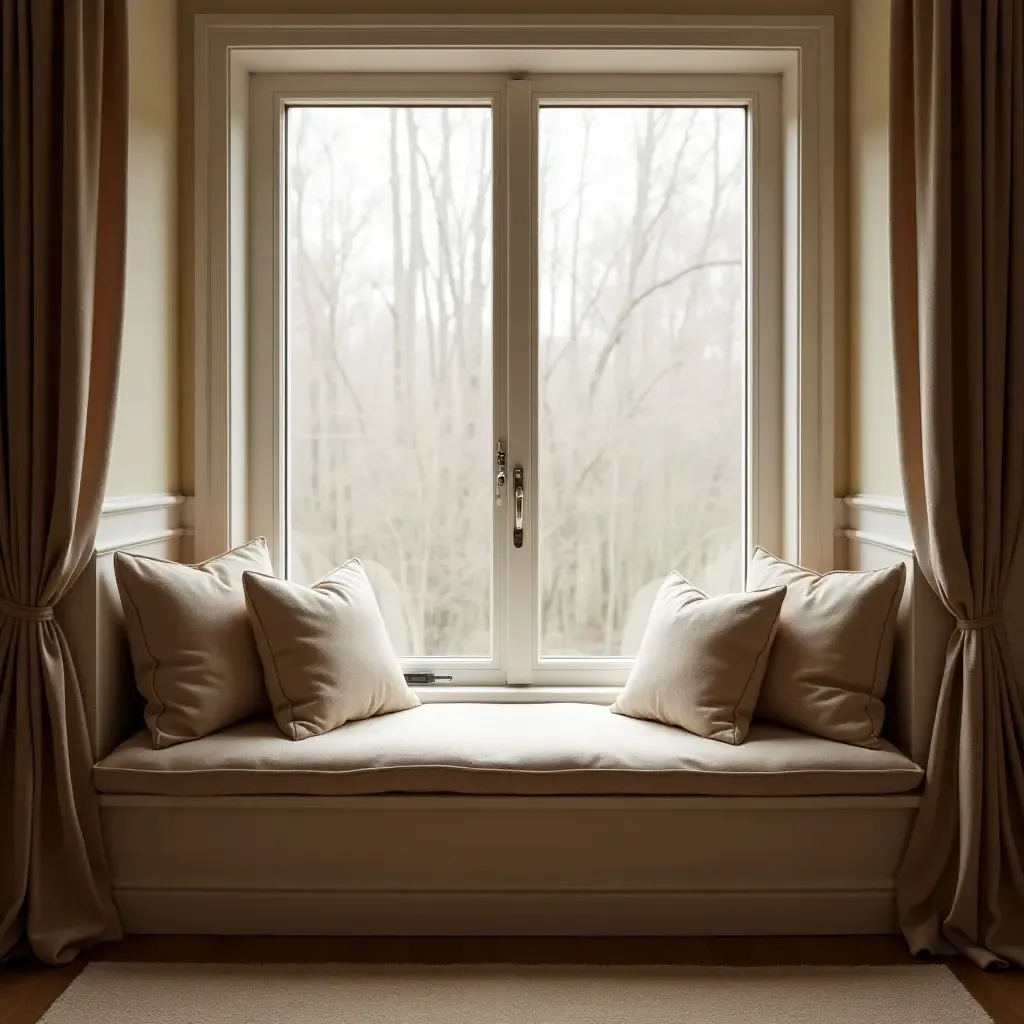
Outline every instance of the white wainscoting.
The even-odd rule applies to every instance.
[[[926,764],[932,725],[948,642],[954,623],[924,577],[915,556],[909,521],[902,498],[857,493],[836,500],[836,566],[868,571],[903,560],[908,569],[907,586],[900,613],[901,623],[894,655],[895,665],[887,699],[887,730],[891,738],[923,768]]]
[[[162,493],[111,497],[103,503],[93,556],[79,578],[55,609],[75,661],[94,757],[98,760],[132,732],[142,720],[139,698],[133,684],[128,651],[121,624],[120,604],[113,569],[113,555],[119,550],[134,550],[154,557],[182,561],[191,561],[193,546],[192,499],[180,494]],[[118,699],[111,699],[104,691],[115,681],[119,682]]]
[[[901,556],[913,555],[913,545],[909,523],[902,499],[885,496],[862,494],[851,494],[837,500],[837,537],[845,539],[848,557],[866,546],[889,551]]]
[[[192,539],[194,533],[193,510],[193,498],[174,492],[108,497],[103,504],[95,545],[96,555],[110,554],[117,550],[159,546],[170,551],[153,552],[159,556],[187,560],[191,557]]]

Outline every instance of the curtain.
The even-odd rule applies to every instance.
[[[982,967],[1024,965],[1024,707],[1011,662],[1004,602],[1021,528],[1024,499],[1024,4],[1017,0],[893,0],[890,146],[893,318],[899,432],[904,489],[917,558],[928,581],[957,622],[946,655],[921,809],[896,884],[901,925],[913,952],[964,953]]]
[[[102,845],[85,716],[73,662],[52,610],[91,556],[104,489],[117,387],[124,280],[127,121],[127,45],[125,0],[2,0],[0,7],[0,836],[0,957],[30,950],[46,962],[66,962],[91,942],[121,936]]]

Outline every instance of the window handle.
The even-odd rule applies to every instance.
[[[524,498],[523,471],[522,467],[515,467],[513,471],[514,501],[514,519],[513,542],[515,548],[521,548],[523,544],[523,518]]]
[[[502,441],[498,439],[496,449],[496,465],[495,490],[496,504],[500,507],[502,503],[503,488],[506,481],[506,456],[504,450]]]

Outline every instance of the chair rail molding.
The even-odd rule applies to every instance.
[[[119,549],[146,547],[192,537],[194,531],[193,520],[193,499],[187,495],[169,492],[136,495],[112,496],[104,499],[95,544],[96,554],[107,554]]]
[[[913,555],[914,551],[909,522],[902,498],[858,493],[852,493],[836,500],[836,538],[842,538],[850,545],[858,544],[887,550],[904,556]]]

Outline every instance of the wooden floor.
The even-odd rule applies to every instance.
[[[880,965],[917,963],[897,937],[680,939],[464,938],[311,938],[182,936],[136,937],[97,948],[67,967],[49,968],[25,961],[0,966],[0,1024],[35,1024],[88,961],[211,962],[336,962],[442,964],[459,963],[584,964],[670,964],[756,966],[799,964]],[[962,959],[945,961],[997,1024],[1024,1024],[1024,973],[984,973]]]

